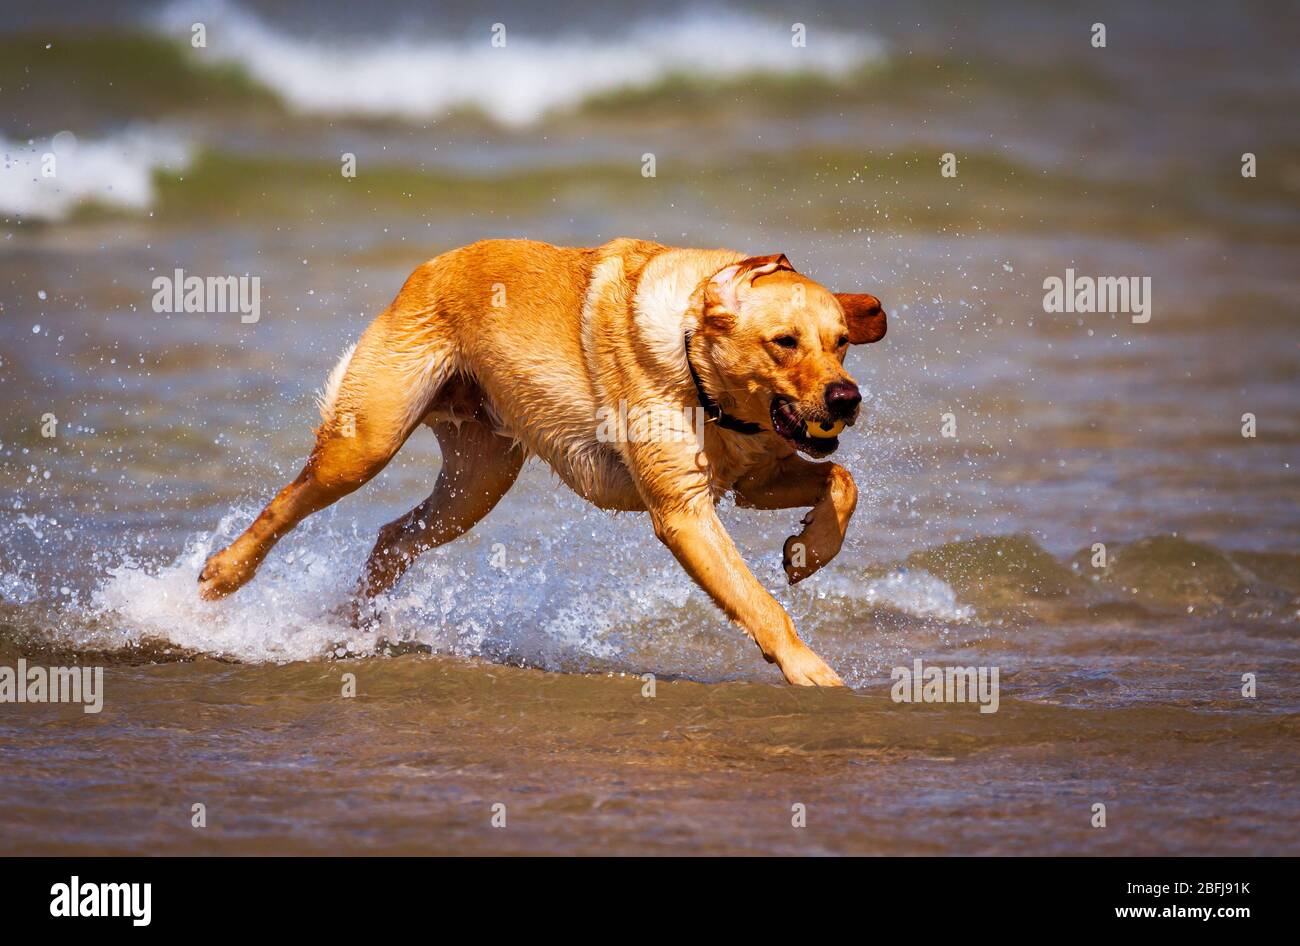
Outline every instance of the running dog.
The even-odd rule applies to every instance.
[[[597,248],[564,248],[526,240],[489,240],[453,250],[418,266],[389,307],[373,321],[330,373],[320,400],[322,421],[306,465],[232,544],[208,559],[198,578],[203,599],[223,598],[249,581],[273,545],[307,516],[334,503],[379,473],[420,423],[434,429],[443,460],[431,496],[381,530],[356,592],[358,614],[396,583],[420,552],[454,540],[487,515],[514,483],[527,456],[538,455],[576,493],[603,509],[649,512],[656,535],[724,612],[741,626],[792,685],[843,686],[837,674],[798,637],[790,617],[751,573],[716,515],[715,504],[729,491],[743,507],[766,509],[810,507],[801,532],[784,542],[783,566],[791,583],[807,578],[838,553],[857,501],[856,485],[843,466],[818,460],[835,452],[840,430],[857,419],[862,395],[842,364],[849,345],[876,342],[886,334],[886,315],[873,295],[833,293],[795,271],[784,255],[750,257],[732,251],[673,248],[637,239],[618,239]],[[609,423],[635,414],[641,423]]]

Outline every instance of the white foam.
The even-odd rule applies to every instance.
[[[671,559],[645,565],[651,538],[638,538],[636,523],[614,524],[599,512],[576,514],[578,531],[608,530],[596,548],[625,547],[627,554],[615,560],[598,551],[591,561],[574,561],[570,536],[537,536],[538,552],[512,563],[506,576],[489,564],[496,537],[466,538],[426,554],[382,605],[377,631],[356,631],[341,615],[372,540],[363,530],[338,531],[331,515],[314,517],[285,538],[266,560],[255,579],[230,598],[208,603],[198,598],[195,579],[210,552],[227,544],[254,512],[244,507],[227,516],[213,533],[197,536],[171,565],[150,568],[131,561],[113,568],[90,596],[90,621],[75,630],[80,645],[119,647],[152,640],[248,662],[282,662],[382,652],[386,645],[416,645],[434,651],[572,672],[600,663],[618,665],[651,639],[667,650],[697,636],[702,612],[717,630],[694,645],[692,671],[709,676],[733,672],[728,655],[741,636],[720,614],[698,610],[703,595]],[[973,620],[973,611],[959,603],[951,587],[926,571],[901,569],[867,582],[829,568],[818,581],[818,597],[842,597],[849,606],[892,610],[923,619],[952,623]],[[829,618],[828,631],[853,620],[837,609]],[[813,622],[821,612],[812,608],[803,620]]]
[[[21,604],[30,604],[38,599],[38,590],[35,584],[31,579],[19,574],[7,573],[0,575],[0,603]]]
[[[156,198],[153,178],[157,169],[182,170],[192,158],[189,144],[173,132],[157,126],[131,125],[106,138],[79,141],[66,131],[49,138],[12,141],[0,134],[0,213],[45,220],[62,220],[81,204],[94,203],[142,212],[152,207]],[[52,167],[54,174],[47,176],[47,169]]]
[[[660,604],[680,597],[682,576],[647,574],[633,596],[596,572],[559,572],[543,564],[512,564],[508,580],[490,564],[491,547],[467,538],[426,554],[389,597],[381,599],[381,617],[376,631],[356,631],[342,614],[374,537],[336,531],[331,514],[310,519],[278,544],[249,584],[224,600],[206,603],[197,596],[196,577],[210,552],[226,545],[255,512],[243,507],[226,516],[213,533],[196,536],[173,564],[150,568],[131,561],[112,568],[90,597],[91,627],[76,629],[79,644],[119,647],[149,641],[167,641],[182,648],[252,662],[282,662],[382,652],[386,645],[420,645],[436,652],[505,659],[553,669],[576,669],[591,661],[617,658],[618,649],[606,639],[612,629],[658,611]]]
[[[900,569],[866,583],[862,595],[868,602],[880,604],[912,616],[953,623],[973,621],[976,615],[972,608],[959,604],[955,590],[939,578],[923,570]]]
[[[882,576],[864,582],[833,568],[821,573],[822,593],[853,599],[873,608],[889,609],[914,617],[950,623],[972,622],[976,616],[974,609],[960,603],[953,588],[941,579],[922,569],[897,568]]]
[[[346,585],[339,577],[346,566],[326,561],[323,552],[330,543],[317,541],[317,551],[287,540],[288,555],[273,555],[256,579],[229,600],[208,603],[198,598],[196,578],[210,552],[223,546],[250,517],[245,509],[224,517],[216,532],[195,538],[175,563],[153,570],[129,561],[109,570],[108,578],[92,594],[91,607],[112,629],[118,645],[163,640],[187,649],[254,662],[282,662],[323,657],[355,633],[331,610],[342,604]],[[369,652],[370,643],[362,638],[356,652]]]
[[[740,77],[755,73],[841,78],[880,56],[881,43],[867,35],[812,28],[805,48],[792,46],[790,22],[722,8],[697,10],[658,20],[633,22],[619,34],[602,36],[576,31],[545,37],[506,27],[506,46],[494,49],[489,33],[431,38],[398,37],[370,40],[340,38],[327,44],[274,27],[236,4],[178,0],[162,10],[153,22],[171,37],[188,37],[193,22],[207,24],[207,47],[190,52],[209,61],[234,62],[300,112],[394,117],[417,120],[435,118],[459,107],[475,107],[505,125],[532,124],[550,110],[576,105],[594,94],[648,86],[676,74],[706,79]]]

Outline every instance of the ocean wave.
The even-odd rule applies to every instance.
[[[572,32],[544,37],[506,29],[504,47],[493,47],[490,34],[441,38],[410,37],[322,42],[277,28],[237,4],[177,0],[154,17],[150,25],[173,37],[189,37],[193,22],[206,24],[208,47],[191,51],[206,61],[236,64],[298,112],[428,120],[459,110],[476,110],[509,127],[529,125],[554,110],[576,106],[591,97],[627,89],[643,89],[682,75],[696,80],[737,80],[758,75],[842,79],[882,57],[882,44],[871,35],[815,30],[803,48],[791,44],[791,24],[747,12],[719,7],[696,9],[675,18],[636,21],[614,36]]]
[[[81,206],[96,205],[141,212],[151,209],[156,199],[154,176],[159,169],[178,171],[190,164],[192,147],[179,136],[161,127],[133,125],[105,138],[80,141],[70,132],[61,132],[49,138],[12,141],[0,134],[0,213],[30,219],[53,221],[64,220]]]

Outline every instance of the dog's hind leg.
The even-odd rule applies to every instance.
[[[353,351],[345,355],[330,377],[320,404],[323,422],[317,432],[316,443],[302,471],[261,512],[247,530],[229,546],[209,558],[199,576],[200,596],[211,601],[231,593],[247,582],[275,543],[306,517],[326,507],[364,484],[383,469],[427,412],[428,406],[452,369],[448,348],[430,340],[392,332],[383,316],[368,328]]]
[[[358,609],[365,607],[369,599],[393,587],[419,554],[463,535],[489,513],[515,482],[525,458],[525,450],[510,439],[495,433],[490,424],[475,420],[457,422],[439,421],[432,424],[442,450],[442,465],[432,494],[410,512],[382,527],[358,588]]]

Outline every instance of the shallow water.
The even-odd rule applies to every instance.
[[[441,99],[412,84],[394,109],[384,95],[321,108],[294,95],[298,83],[337,71],[338,51],[282,13],[231,5],[213,14],[213,62],[171,45],[191,7],[107,6],[114,34],[22,21],[0,37],[0,86],[8,90],[0,203],[0,661],[105,666],[105,710],[0,703],[0,850],[7,852],[259,852],[1296,853],[1300,587],[1300,433],[1295,316],[1300,135],[1292,118],[1300,80],[1272,6],[1248,6],[1237,16],[1178,5],[1144,17],[1104,3],[1097,13],[1123,41],[1094,51],[1072,17],[1039,9],[881,6],[866,21],[849,5],[810,10],[810,30],[838,37],[815,68],[785,57],[782,20],[735,8],[684,20],[535,25],[520,8],[516,67],[564,74],[546,101],[516,102],[498,86]],[[379,633],[357,633],[337,617],[378,528],[425,496],[440,462],[431,436],[421,431],[378,479],[285,538],[247,588],[215,605],[194,597],[198,566],[296,472],[311,442],[312,396],[337,356],[425,257],[484,236],[520,236],[587,245],[621,235],[786,254],[833,288],[875,291],[891,314],[887,340],[849,355],[867,410],[837,458],[856,474],[863,498],[840,558],[798,588],[785,586],[778,551],[802,512],[721,511],[749,563],[854,692],[794,692],[686,578],[639,515],[609,515],[585,505],[534,463],[499,508],[469,535],[424,557],[388,600]],[[151,279],[175,270],[262,277],[261,317],[153,313]],[[1066,271],[1152,277],[1153,316],[1044,314],[1041,281]],[[928,664],[998,667],[1000,708],[893,703],[891,669]],[[347,61],[383,70],[395,43],[437,58],[480,27],[453,20],[400,33],[357,28]],[[707,45],[716,30],[766,66],[681,75],[682,34]],[[51,188],[30,169],[62,129],[77,136]],[[256,48],[281,50],[275,73],[237,71]],[[581,71],[593,43],[637,60]],[[1241,179],[1239,154],[1259,154],[1260,177]],[[959,153],[958,178],[937,174],[943,151]],[[357,179],[339,177],[340,152],[358,155]],[[640,176],[643,152],[658,153],[658,177]],[[192,804],[207,805],[209,827],[190,828]],[[460,72],[488,69],[477,53],[455,61]],[[1094,803],[1107,804],[1108,827],[1090,827]],[[505,830],[489,826],[495,802],[509,811]],[[793,804],[807,805],[807,828],[791,828]]]
[[[1112,705],[1113,685],[1096,675],[1068,703],[1047,699],[1029,671],[992,718],[955,705],[901,711],[879,690],[827,693],[749,683],[659,683],[654,699],[643,698],[639,678],[546,673],[447,658],[404,657],[282,666],[193,662],[114,669],[109,684],[114,709],[92,718],[58,711],[7,735],[15,759],[0,775],[8,805],[3,850],[49,853],[542,853],[1031,853],[1285,853],[1297,828],[1294,810],[1281,801],[1295,784],[1294,760],[1279,756],[1278,744],[1297,735],[1277,706],[1246,708],[1230,694],[1190,700],[1175,694]],[[339,697],[342,672],[356,673],[360,692],[352,701]],[[1107,829],[1090,828],[1091,806],[1100,800],[1108,805]],[[207,828],[189,826],[194,803],[206,805]],[[807,828],[790,826],[794,804],[806,805]],[[506,805],[504,828],[489,825],[497,803]],[[49,812],[56,798],[62,817],[55,823]]]

